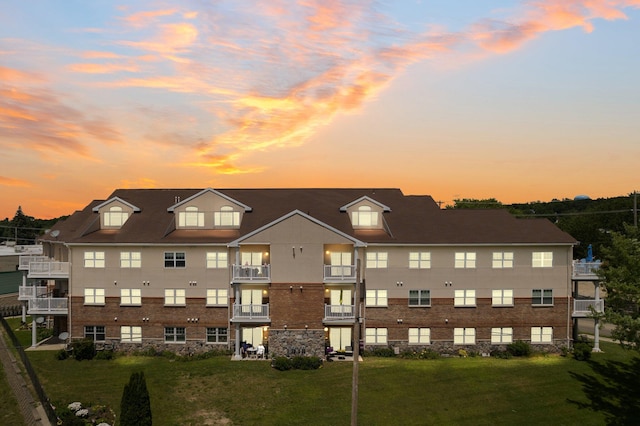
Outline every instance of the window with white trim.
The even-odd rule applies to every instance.
[[[409,290],[409,300],[408,302],[409,306],[431,306],[430,290],[426,289],[427,290]]]
[[[105,253],[97,251],[88,251],[84,253],[84,268],[105,268]]]
[[[103,227],[121,227],[127,220],[129,216],[128,212],[123,211],[122,207],[118,206],[111,206],[108,211],[103,212]]]
[[[514,254],[513,252],[493,252],[492,257],[492,267],[496,269],[509,268],[513,268]]]
[[[84,326],[84,338],[94,341],[104,341],[106,337],[105,326],[95,326]]]
[[[366,307],[374,307],[376,306],[381,307],[387,307],[387,290],[366,290]]]
[[[476,331],[475,328],[454,328],[454,344],[459,345],[471,345],[475,344]]]
[[[353,227],[369,227],[378,226],[378,212],[373,210],[370,206],[363,205],[358,207],[357,211],[353,211],[351,216],[352,222]]]
[[[206,343],[228,343],[228,329],[224,327],[207,327],[206,332]]]
[[[186,267],[186,256],[185,252],[164,252],[164,268],[182,268]]]
[[[553,252],[532,252],[532,267],[537,268],[547,268],[553,266]]]
[[[224,251],[219,251],[217,252],[206,252],[206,268],[228,268],[228,253]]]
[[[366,268],[379,268],[379,269],[383,268],[387,268],[388,264],[388,252],[367,252],[366,257]]]
[[[141,306],[141,289],[120,289],[120,295],[121,299],[120,301],[120,305],[124,305]]]
[[[365,333],[365,344],[378,345],[387,344],[387,328],[366,328]]]
[[[553,327],[531,327],[531,343],[536,344],[543,344],[552,343],[553,339]]]
[[[207,289],[206,302],[206,306],[228,306],[228,289]]]
[[[497,327],[491,329],[491,344],[507,344],[512,343],[513,335],[513,327]]]
[[[492,292],[492,306],[496,307],[497,306],[514,306],[513,295],[513,289],[493,289]]]
[[[553,289],[532,289],[532,305],[547,306],[553,306]]]
[[[476,252],[455,252],[455,268],[476,268]]]
[[[120,252],[120,268],[141,268],[141,252]]]
[[[204,227],[204,212],[199,211],[198,207],[194,206],[189,206],[185,208],[185,211],[178,212],[178,225],[180,228],[189,227]]]
[[[417,344],[430,345],[430,328],[409,328],[408,333],[408,344]]]
[[[105,288],[84,288],[84,305],[105,305]]]
[[[219,211],[214,212],[214,227],[240,227],[240,212],[234,211],[233,207],[229,206],[222,206]]]
[[[184,343],[186,340],[186,331],[185,327],[164,327],[164,343]]]
[[[142,328],[139,326],[120,326],[120,338],[121,342],[129,342],[131,343],[142,342]]]
[[[165,293],[164,302],[165,306],[186,306],[186,293],[185,289],[165,289]]]
[[[409,252],[409,269],[427,269],[431,268],[431,252]]]
[[[473,289],[464,289],[462,290],[455,290],[454,295],[454,306],[459,307],[476,307],[476,291]]]

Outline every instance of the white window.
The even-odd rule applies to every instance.
[[[236,211],[235,212],[231,206],[222,206],[219,211],[214,212],[214,226],[219,227],[240,227],[240,212]]]
[[[228,342],[228,329],[223,327],[207,327],[206,332],[206,343],[224,343]]]
[[[365,343],[373,345],[382,344],[387,344],[387,328],[366,328],[365,337]]]
[[[455,252],[455,268],[476,268],[476,252]]]
[[[121,289],[120,294],[121,299],[120,304],[123,305],[128,305],[141,306],[141,289]]]
[[[553,327],[531,327],[531,343],[552,343],[553,339]]]
[[[185,252],[164,252],[164,268],[182,268],[186,267],[186,256]]]
[[[227,268],[228,264],[228,253],[221,251],[219,252],[206,252],[206,268]]]
[[[95,341],[104,341],[106,336],[105,331],[105,326],[84,326],[84,338]]]
[[[263,252],[241,252],[241,261],[243,266],[251,266],[258,267],[262,265],[262,258]]]
[[[409,290],[409,306],[431,306],[430,294],[430,290]]]
[[[492,306],[513,306],[513,289],[497,289],[492,291]]]
[[[505,344],[512,343],[513,333],[513,329],[510,327],[501,327],[497,328],[491,328],[491,344]]]
[[[422,344],[426,345],[430,344],[430,328],[409,328],[408,337],[408,344]]]
[[[380,306],[387,307],[387,290],[366,290],[366,306],[370,307],[375,306]]]
[[[128,217],[128,213],[123,211],[122,207],[118,206],[112,206],[108,211],[103,212],[103,227],[120,227],[127,221]]]
[[[532,289],[532,305],[553,306],[553,289]]]
[[[475,344],[475,328],[454,328],[454,344],[463,345],[470,345]]]
[[[387,268],[388,262],[388,252],[367,252],[366,257],[366,268]]]
[[[165,289],[165,305],[182,306],[186,306],[186,293],[185,289]]]
[[[356,211],[352,212],[352,225],[355,227],[370,227],[378,225],[378,212],[373,211],[370,206],[360,206]]]
[[[184,327],[164,327],[164,339],[165,343],[184,343],[186,340],[186,331]]]
[[[142,328],[139,326],[121,326],[120,330],[121,338],[121,342],[142,342]]]
[[[350,277],[355,276],[353,269],[352,260],[352,252],[330,252],[331,277]]]
[[[179,227],[204,227],[204,212],[199,212],[198,207],[193,206],[185,207],[185,211],[179,212],[178,217]]]
[[[492,268],[513,268],[513,264],[514,256],[513,252],[493,252],[492,263]]]
[[[409,269],[427,269],[431,268],[431,252],[409,252]]]
[[[537,268],[544,268],[553,266],[553,252],[532,252],[532,267]]]
[[[84,288],[84,305],[105,305],[105,289],[101,288]]]
[[[141,268],[141,252],[120,252],[120,264],[121,268]]]
[[[476,307],[476,291],[472,289],[466,289],[464,290],[455,290],[454,295],[454,306],[459,306],[457,307],[463,306]]]
[[[105,268],[105,252],[84,252],[84,268]]]
[[[207,297],[206,302],[207,306],[221,306],[219,305],[228,306],[228,289],[207,289]]]

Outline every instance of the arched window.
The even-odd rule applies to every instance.
[[[198,207],[192,206],[186,207],[184,212],[179,212],[179,227],[204,227],[204,212],[199,212]]]
[[[372,211],[372,208],[369,206],[360,206],[357,211],[352,212],[352,225],[355,227],[370,227],[378,225],[378,212]]]
[[[118,206],[113,206],[109,208],[109,210],[104,212],[103,217],[103,226],[108,227],[121,227],[125,223],[128,218],[128,212],[123,211],[122,207]]]
[[[214,217],[214,226],[219,227],[238,227],[240,220],[240,213],[236,211],[230,206],[222,206],[219,211],[215,212]]]

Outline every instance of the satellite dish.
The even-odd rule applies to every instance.
[[[51,232],[50,235],[55,238],[60,234],[60,231],[59,230],[55,230]]]
[[[44,317],[40,317],[36,318],[36,324],[41,324],[45,322],[45,318]]]
[[[65,340],[69,337],[69,333],[67,332],[63,332],[61,333],[60,333],[58,337],[59,337],[60,340]]]

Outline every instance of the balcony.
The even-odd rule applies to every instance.
[[[233,304],[233,316],[231,320],[233,322],[257,322],[261,323],[266,321],[270,321],[269,314],[269,304],[248,304],[244,305],[238,304]]]
[[[355,283],[356,277],[356,265],[324,265],[324,283],[337,283],[350,282]]]
[[[30,263],[33,262],[42,262],[47,261],[50,259],[46,256],[32,255],[21,255],[19,258],[19,265],[18,269],[21,270],[29,270]]]
[[[325,322],[332,322],[353,323],[355,320],[355,305],[325,305],[324,319],[322,320]]]
[[[233,282],[238,283],[271,283],[270,266],[271,265],[266,264],[262,265],[233,265],[232,278]]]
[[[48,291],[47,286],[20,286],[19,291],[18,300],[24,301],[29,300],[33,298],[40,297],[45,297]]]
[[[585,262],[578,260],[573,260],[573,280],[599,280],[597,273],[601,266],[601,261],[593,262]]]
[[[600,299],[599,300],[591,299],[575,299],[574,303],[572,316],[582,318],[593,316],[593,312],[600,313],[604,313],[604,300]]]
[[[68,298],[40,297],[30,298],[27,314],[32,315],[68,315]]]

